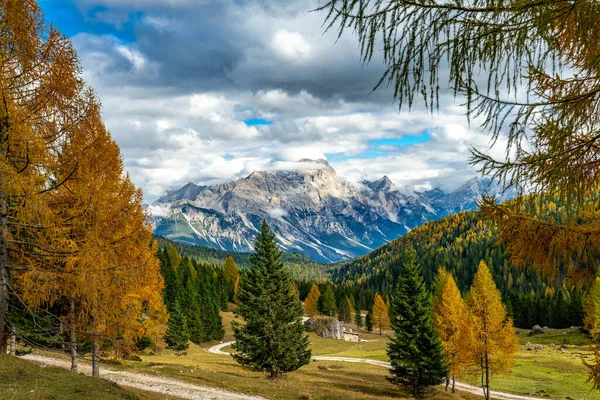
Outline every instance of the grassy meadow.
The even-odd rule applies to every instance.
[[[80,374],[72,374],[68,371],[60,368],[44,367],[35,364],[18,358],[10,357],[0,362],[0,400],[69,400],[89,398],[92,393],[94,400],[144,400],[175,399],[174,397],[146,392],[135,389],[123,388],[111,382],[101,379],[94,378]]]
[[[197,384],[217,387],[273,399],[386,399],[410,398],[410,396],[387,381],[388,369],[366,364],[323,361],[314,362],[275,381],[270,381],[262,374],[238,365],[229,356],[210,354],[207,349],[220,342],[212,341],[199,346],[191,344],[186,355],[178,356],[173,351],[165,350],[156,354],[146,351],[140,353],[141,362],[125,361],[110,363],[109,368],[133,370],[149,374],[176,378]],[[583,363],[585,359],[591,360],[591,352],[586,338],[575,329],[549,330],[542,335],[528,336],[528,331],[520,331],[521,346],[512,373],[506,376],[493,376],[491,389],[545,398],[582,400],[587,399],[600,399],[600,393],[590,391],[591,387],[586,383],[587,369]],[[323,355],[387,360],[386,350],[387,336],[363,332],[362,337],[366,342],[347,342],[322,338],[314,333],[309,333],[313,355]],[[107,387],[106,396],[98,399],[153,399],[155,395],[122,390],[110,383],[102,383]],[[481,397],[466,393],[450,394],[440,388],[431,396],[433,400],[476,399]],[[223,342],[233,340],[230,323],[233,319],[233,313],[222,313],[226,332]],[[25,394],[29,380],[25,380],[20,391]],[[63,373],[66,379],[72,376],[67,371],[57,371],[52,373]],[[2,380],[0,375],[0,389],[9,387]],[[543,344],[543,350],[535,350],[535,344]],[[463,379],[476,385],[476,379]],[[562,343],[567,343],[567,349],[561,349]],[[55,394],[55,398],[70,398]]]

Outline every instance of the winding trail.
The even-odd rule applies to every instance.
[[[175,379],[127,371],[116,370],[101,368],[101,377],[124,387],[132,387],[146,391],[170,395],[184,399],[195,400],[266,400],[258,396],[252,396],[207,386],[203,386]],[[30,354],[20,357],[22,358],[43,365],[70,369],[70,361],[51,357]],[[91,365],[79,362],[79,372],[83,372],[87,375],[91,375]]]
[[[390,362],[360,358],[354,358],[330,356],[313,356],[312,361],[336,361],[341,362],[364,363],[386,368],[391,368]],[[494,391],[490,391],[491,398],[499,400],[541,400],[541,397],[531,397],[508,393]],[[455,387],[458,390],[482,396],[483,398],[482,388],[477,386],[472,385],[461,382],[456,382]],[[207,349],[211,353],[221,355],[231,355],[228,352],[222,351],[222,349],[235,343],[232,341],[230,342],[225,342]]]

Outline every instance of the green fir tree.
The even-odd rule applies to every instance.
[[[331,286],[328,286],[324,293],[321,296],[319,300],[321,312],[331,317],[335,315],[337,311],[337,307],[335,295],[333,290]]]
[[[398,283],[397,290],[393,305],[393,318],[390,323],[396,335],[389,343],[387,352],[392,364],[391,374],[394,376],[388,379],[393,383],[410,388],[415,398],[421,398],[426,392],[428,387],[442,384],[447,373],[447,367],[444,362],[443,348],[438,336],[433,327],[430,298],[421,275],[421,269],[417,264],[414,250],[409,250],[406,255],[406,261]]]
[[[176,351],[178,355],[181,355],[183,351],[187,350],[189,346],[189,340],[190,336],[187,324],[187,319],[178,302],[175,302],[170,313],[167,330],[165,337],[165,341],[168,345],[167,348]]]
[[[365,327],[368,332],[372,332],[373,330],[374,325],[373,324],[373,320],[371,311],[369,310],[365,318]]]
[[[361,310],[357,307],[355,310],[355,312],[354,321],[357,327],[357,328],[361,328],[363,325],[363,319],[361,314]]]
[[[308,348],[309,342],[302,323],[303,309],[292,279],[281,260],[281,253],[275,241],[275,235],[264,219],[261,224],[261,229],[254,246],[256,253],[251,256],[251,266],[246,277],[242,280],[237,297],[238,308],[235,313],[245,321],[244,325],[234,321],[232,325],[235,339],[233,358],[239,363],[267,373],[271,379],[276,379],[280,373],[293,371],[310,362],[311,352]]]

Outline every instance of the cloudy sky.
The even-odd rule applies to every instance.
[[[322,26],[324,14],[310,11],[320,4],[316,0],[39,0],[47,19],[72,39],[79,53],[86,81],[96,90],[102,100],[104,120],[121,148],[126,166],[135,183],[143,188],[148,203],[167,191],[189,182],[209,184],[244,176],[257,169],[274,169],[284,161],[296,161],[302,158],[327,158],[342,177],[350,180],[377,179],[386,174],[398,185],[409,185],[421,189],[435,186],[449,191],[476,174],[468,164],[469,146],[488,149],[489,137],[468,128],[464,112],[449,95],[443,97],[441,110],[433,116],[417,106],[411,112],[398,110],[388,89],[370,93],[384,69],[378,58],[366,66],[362,66],[356,38],[349,34],[337,40],[335,32],[325,33]]]

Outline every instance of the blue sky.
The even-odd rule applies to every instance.
[[[86,81],[96,90],[102,101],[104,121],[121,147],[126,167],[135,183],[142,187],[147,201],[151,201],[168,189],[177,188],[188,182],[208,184],[242,177],[257,169],[276,169],[304,158],[327,158],[343,178],[352,181],[375,179],[387,174],[398,186],[454,188],[476,173],[468,164],[470,146],[487,147],[488,137],[468,128],[463,109],[457,107],[451,93],[442,93],[440,111],[433,115],[417,104],[411,111],[399,110],[388,88],[370,92],[385,69],[378,59],[363,67],[355,36],[345,35],[338,40],[334,32],[323,33],[323,14],[306,12],[318,6],[317,0],[241,0],[233,2],[182,0],[40,0],[47,20],[72,39],[80,57]]]

